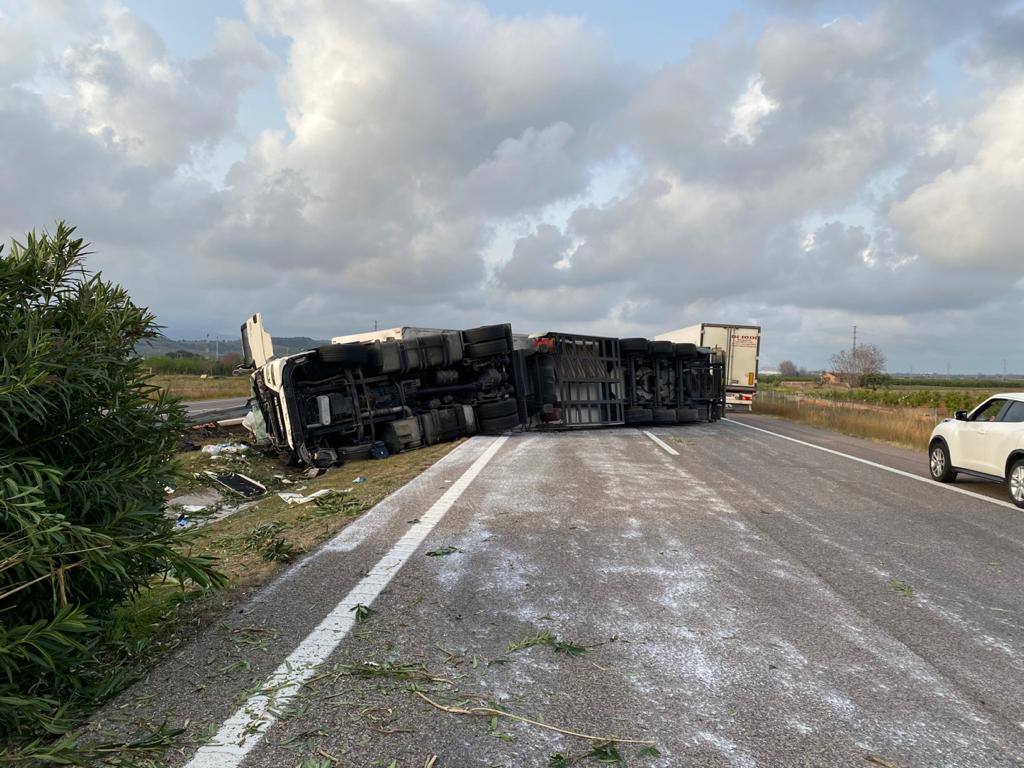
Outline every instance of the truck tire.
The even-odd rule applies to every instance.
[[[476,343],[465,344],[464,355],[467,358],[473,358],[477,359],[507,354],[510,351],[507,339],[501,339]]]
[[[674,354],[678,357],[691,357],[697,355],[697,348],[695,344],[689,343],[678,343],[674,345]]]
[[[653,410],[653,419],[654,423],[665,424],[671,424],[676,422],[676,410],[668,408],[658,408]]]
[[[466,344],[476,344],[484,342],[507,339],[507,325],[487,325],[463,331],[463,336]]]
[[[647,339],[641,338],[625,338],[620,340],[620,349],[621,353],[640,353],[645,354],[648,352],[650,343]]]
[[[480,419],[480,432],[483,434],[500,434],[520,424],[519,415],[512,415],[491,419]]]
[[[653,419],[653,414],[651,409],[637,408],[627,408],[624,412],[624,420],[626,424],[643,423],[650,423]]]
[[[488,420],[495,419],[512,415],[518,415],[518,402],[514,399],[507,399],[502,401],[481,403],[477,407],[477,412],[481,420]]]
[[[669,355],[673,354],[673,343],[668,341],[653,341],[651,344],[651,354],[658,355]]]
[[[369,352],[365,346],[358,344],[331,344],[317,348],[317,353],[322,362],[358,366],[367,364],[369,360]]]

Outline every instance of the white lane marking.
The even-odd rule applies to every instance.
[[[652,441],[663,449],[669,454],[675,456],[679,455],[678,451],[677,451],[651,432],[644,430],[643,434],[650,438]]]
[[[354,609],[359,604],[370,605],[506,441],[507,435],[496,438],[466,471],[420,518],[419,524],[411,527],[373,568],[342,600],[335,608],[298,646],[262,685],[260,691],[251,697],[225,721],[211,743],[201,747],[187,764],[186,768],[235,768],[261,740],[278,715],[299,691],[303,683],[312,677],[318,668],[334,651],[355,623]]]
[[[1018,507],[1011,503],[946,484],[942,484],[927,478],[865,459],[831,449],[761,428],[730,419],[724,417],[725,422],[773,436],[827,453],[845,458],[879,469],[927,484],[932,487],[957,493],[1000,506],[1019,511]]]

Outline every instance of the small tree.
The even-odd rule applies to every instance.
[[[886,359],[880,348],[875,345],[861,345],[850,350],[843,350],[833,355],[830,360],[833,373],[841,380],[851,386],[859,386],[863,377],[872,374],[880,374],[885,371]]]
[[[792,378],[800,375],[799,369],[795,363],[789,360],[784,360],[779,365],[779,372],[783,378]]]
[[[181,549],[182,537],[164,511],[164,488],[172,478],[171,458],[184,419],[181,406],[147,381],[133,347],[140,341],[157,336],[153,315],[134,304],[123,288],[84,271],[84,241],[72,237],[74,230],[61,223],[53,236],[28,234],[24,245],[14,241],[7,256],[0,251],[0,631],[0,735],[60,729],[63,713],[109,687],[102,679],[108,672],[99,656],[101,634],[113,608],[148,585],[154,575],[163,573],[204,586],[220,582],[210,559],[190,556]]]

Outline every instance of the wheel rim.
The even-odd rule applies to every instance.
[[[945,467],[945,456],[943,450],[937,446],[932,452],[930,462],[931,473],[935,477],[939,477],[944,473]]]
[[[1020,502],[1024,502],[1024,465],[1018,465],[1013,471],[1010,480],[1010,492],[1015,501]]]

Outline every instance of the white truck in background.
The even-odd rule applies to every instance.
[[[726,407],[732,409],[751,409],[757,385],[760,338],[760,327],[753,325],[701,323],[655,336],[655,341],[670,341],[676,343],[689,343],[718,350],[723,355],[724,363],[726,398]]]

